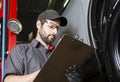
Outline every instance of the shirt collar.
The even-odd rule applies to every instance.
[[[40,46],[40,42],[35,39],[34,38],[31,42],[31,44],[32,46],[37,48],[38,47]]]

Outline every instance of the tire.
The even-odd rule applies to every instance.
[[[89,9],[88,18],[89,32],[91,44],[93,46],[96,48],[96,55],[97,55],[100,66],[101,69],[103,74],[107,76],[110,81],[111,82],[119,82],[120,80],[120,2],[116,0],[98,0],[100,1],[95,0],[91,0]]]

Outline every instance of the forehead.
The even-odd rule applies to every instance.
[[[47,20],[49,19],[45,20],[49,23],[54,24],[58,26],[60,26],[60,20]]]

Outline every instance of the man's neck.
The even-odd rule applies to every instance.
[[[46,48],[44,49],[48,49],[49,45],[44,42],[41,38],[37,37],[36,36],[36,40],[37,40]]]

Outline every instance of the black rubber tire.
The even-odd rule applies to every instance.
[[[120,80],[120,4],[119,0],[116,6],[115,5],[115,2],[116,4],[117,0],[103,0],[101,1],[91,0],[92,3],[89,4],[93,6],[89,8],[92,8],[89,10],[92,10],[88,12],[92,14],[88,17],[91,18],[89,22],[91,23],[89,27],[89,29],[92,28],[92,31],[95,43],[97,47],[96,51],[97,53],[97,55],[100,61],[102,72],[103,70],[103,74],[107,75],[107,76],[110,81],[111,82],[119,82]],[[113,10],[113,6],[114,6],[116,7]],[[90,41],[91,39],[91,35],[89,34],[90,36]],[[91,40],[91,44],[91,45],[93,44],[92,41]],[[89,33],[91,33],[90,29],[89,32]],[[103,19],[106,18],[105,20]]]

